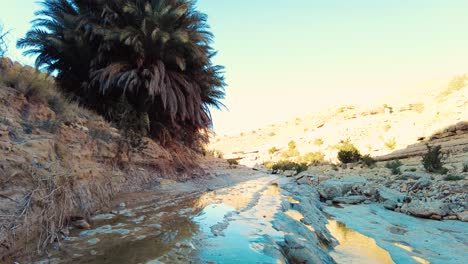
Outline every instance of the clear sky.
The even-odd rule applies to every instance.
[[[199,9],[208,14],[208,21],[215,36],[214,46],[219,52],[214,62],[226,66],[227,96],[225,102],[229,111],[213,111],[216,132],[230,134],[290,118],[336,104],[349,103],[363,103],[385,95],[392,94],[421,82],[440,77],[445,77],[468,72],[468,1],[463,0],[267,0],[198,0]],[[12,29],[10,39],[12,44],[27,31],[34,12],[38,7],[34,0],[0,1],[0,20],[6,28]],[[21,53],[11,44],[9,56],[25,63],[32,63],[31,58],[21,57]]]

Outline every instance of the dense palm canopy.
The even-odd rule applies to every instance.
[[[224,84],[221,66],[212,65],[211,59],[215,53],[210,45],[212,36],[206,23],[206,15],[196,11],[193,2],[186,0],[44,0],[42,10],[37,13],[38,18],[33,21],[33,28],[17,45],[22,48],[28,48],[25,54],[37,54],[36,66],[57,74],[58,83],[63,90],[72,95],[82,103],[99,111],[111,120],[115,119],[115,113],[120,111],[122,101],[140,116],[146,116],[149,121],[151,135],[158,137],[162,135],[193,141],[193,137],[201,130],[207,129],[211,123],[209,107],[221,107],[220,101],[224,96]]]

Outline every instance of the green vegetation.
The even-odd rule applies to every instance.
[[[324,162],[325,155],[322,152],[318,151],[316,152],[311,152],[307,153],[302,156],[298,158],[298,160],[300,163],[304,163],[308,165],[317,165]]]
[[[465,163],[464,165],[463,163],[463,167],[462,172],[468,172],[468,163]]]
[[[272,168],[273,171],[283,170],[281,171],[293,170],[299,173],[307,170],[308,166],[304,163],[298,163],[286,160],[282,160],[273,164],[271,168]]]
[[[363,156],[362,155],[361,159],[364,164],[368,167],[372,167],[374,166],[376,162],[375,159],[374,159],[368,154],[367,154]]]
[[[285,151],[281,153],[281,158],[285,159],[289,159],[290,158],[299,156],[300,154],[298,150],[295,148],[297,147],[295,141],[290,141],[288,144],[288,150]]]
[[[279,149],[275,147],[273,147],[269,149],[268,152],[269,154],[273,154],[279,151]]]
[[[384,143],[385,147],[390,150],[394,150],[396,147],[396,142],[395,138],[393,138],[389,140]]]
[[[295,142],[296,141],[290,141],[288,144],[288,148],[291,150],[293,150],[297,148],[297,146]]]
[[[349,139],[345,140],[347,141],[343,141],[335,147],[338,149],[338,159],[340,162],[345,164],[350,163],[357,162],[361,159],[361,155],[358,149],[351,143]]]
[[[211,46],[212,35],[208,30],[205,14],[196,11],[194,2],[185,0],[152,1],[148,0],[105,0],[101,1],[55,0],[42,0],[43,9],[38,12],[32,28],[17,44],[19,48],[27,48],[26,54],[37,55],[36,66],[41,67],[50,73],[56,73],[57,86],[66,94],[70,94],[81,104],[95,110],[111,122],[121,123],[114,113],[125,113],[137,116],[136,120],[148,119],[148,135],[164,144],[175,140],[185,143],[188,147],[198,148],[200,142],[207,140],[207,131],[212,123],[208,107],[222,107],[220,101],[224,96],[224,80],[221,66],[213,65],[211,60],[215,53]],[[121,110],[119,101],[125,101],[127,109]]]
[[[323,145],[324,143],[323,139],[322,138],[318,138],[314,140],[314,145],[319,146]]]
[[[463,180],[464,178],[463,176],[453,175],[450,174],[450,175],[445,176],[444,179],[446,181],[456,181]]]
[[[383,129],[386,133],[387,132],[391,129],[391,125],[390,124],[386,124]]]
[[[392,161],[388,162],[385,165],[386,168],[390,169],[393,175],[401,174],[400,166],[401,167],[403,165],[401,161],[397,160]]]
[[[422,161],[422,163],[427,172],[445,174],[449,171],[448,170],[447,168],[443,167],[442,159],[441,146],[439,145],[432,147],[428,145],[427,144],[428,152],[423,156]]]

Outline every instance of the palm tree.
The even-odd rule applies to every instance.
[[[196,11],[194,3],[186,0],[43,0],[44,9],[38,12],[39,18],[33,21],[33,29],[17,43],[19,47],[28,48],[27,54],[38,54],[37,67],[43,67],[50,72],[56,71],[62,89],[73,94],[84,104],[94,108],[107,115],[122,95],[139,115],[147,115],[150,121],[150,133],[159,138],[162,134],[184,140],[192,141],[195,134],[210,127],[211,121],[209,107],[222,107],[220,101],[224,96],[224,83],[221,66],[213,65],[211,60],[215,53],[211,46],[212,36],[206,23],[207,16]]]

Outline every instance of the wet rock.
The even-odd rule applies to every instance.
[[[409,171],[404,171],[401,176],[405,178],[409,178],[413,179],[418,180],[421,178],[430,178],[431,176],[430,174],[426,173],[413,172]]]
[[[86,220],[82,219],[77,219],[79,220],[74,220],[72,223],[73,226],[79,229],[91,229],[91,226]]]
[[[402,206],[402,212],[411,214],[412,215],[425,218],[429,218],[433,215],[435,215],[446,216],[449,212],[450,211],[448,205],[440,201],[427,201],[427,202],[416,200],[414,200],[409,203]]]
[[[458,219],[461,221],[466,222],[468,222],[468,211],[462,211],[464,212],[460,212],[456,214]]]
[[[328,206],[332,206],[333,205],[333,201],[331,200],[327,200],[326,203]]]
[[[408,199],[407,195],[402,193],[395,190],[390,189],[382,186],[383,187],[379,187],[377,191],[379,200],[383,202],[390,200],[396,203],[403,202],[407,201]]]
[[[353,186],[357,186],[359,187],[364,185],[367,181],[365,178],[357,176],[350,176],[339,179],[341,180],[336,179],[332,179],[322,182],[319,186],[319,191],[320,195],[326,199],[333,199],[337,197],[341,197],[352,190]]]
[[[364,196],[347,196],[345,197],[337,197],[333,199],[333,202],[347,204],[358,204],[363,202],[368,198]]]
[[[448,215],[450,216],[446,216],[442,219],[447,220],[457,220],[458,219],[456,215]]]
[[[394,201],[390,200],[386,200],[383,204],[384,208],[388,209],[389,210],[393,210],[397,207],[397,203]]]
[[[112,219],[116,216],[113,214],[100,214],[96,215],[92,217],[91,218],[92,221],[95,221],[108,220]]]
[[[94,239],[90,239],[86,242],[91,245],[95,245],[100,242],[100,239],[98,238],[92,238]]]
[[[159,229],[158,230],[162,228],[163,227],[159,224],[151,224],[147,226],[151,227],[155,229]]]
[[[288,260],[292,263],[312,263],[316,264],[327,263],[335,263],[333,259],[329,255],[318,249],[309,246],[309,241],[303,238],[297,236],[291,235],[285,235],[285,245],[284,250],[286,254]]]

